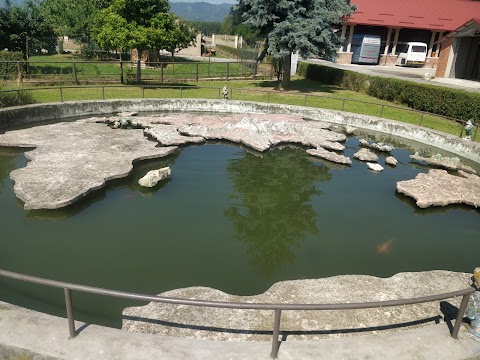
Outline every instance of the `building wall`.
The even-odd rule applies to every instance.
[[[449,74],[447,74],[447,69],[450,56],[450,52],[452,51],[452,44],[453,38],[451,37],[452,38],[447,38],[443,43],[441,49],[437,65],[436,72],[435,76],[438,77],[444,78],[449,76]]]

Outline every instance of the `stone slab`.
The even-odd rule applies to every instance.
[[[470,274],[441,271],[412,273],[400,273],[388,278],[359,275],[346,275],[320,279],[287,281],[278,282],[264,293],[256,296],[241,296],[231,295],[211,288],[195,287],[174,290],[159,294],[165,296],[203,300],[256,303],[330,304],[339,303],[352,303],[413,298],[461,290],[469,287]],[[200,339],[256,341],[269,339],[272,326],[273,312],[268,310],[222,309],[155,303],[151,303],[145,306],[126,308],[123,312],[123,329],[130,331]],[[283,311],[281,322],[283,331],[289,331],[289,340],[307,340],[345,336],[361,333],[375,334],[380,331],[397,331],[438,322],[445,317],[438,302],[383,308],[337,311]],[[448,300],[447,309],[458,305],[459,299]]]
[[[25,156],[31,160],[25,168],[17,169],[11,172],[10,177],[15,181],[14,190],[16,194],[24,203],[25,209],[53,209],[67,206],[92,191],[101,188],[108,180],[124,177],[133,169],[133,161],[163,157],[173,152],[177,147],[156,147],[156,142],[149,141],[145,138],[141,129],[124,130],[114,130],[103,124],[74,122],[64,122],[55,124],[8,132],[0,136],[0,146],[34,147],[36,149],[26,152]]]

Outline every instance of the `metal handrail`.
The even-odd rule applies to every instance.
[[[281,310],[346,310],[389,307],[422,303],[448,299],[460,296],[463,296],[461,303],[451,335],[454,339],[458,339],[458,334],[466,309],[470,295],[476,290],[473,287],[452,292],[415,298],[381,301],[357,303],[321,304],[293,304],[271,303],[249,303],[214,301],[187,299],[174,297],[156,296],[108,289],[83,285],[48,279],[18,273],[0,269],[0,276],[13,279],[53,287],[64,289],[69,330],[70,337],[75,337],[77,333],[75,328],[73,306],[71,292],[72,290],[94,294],[141,301],[149,301],[173,304],[219,308],[265,310],[275,310],[274,320],[271,358],[276,358],[279,350],[279,345],[278,337],[280,332]]]

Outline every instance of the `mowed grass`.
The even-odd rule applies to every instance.
[[[459,136],[463,127],[461,123],[430,114],[424,114],[406,107],[384,101],[359,93],[332,86],[322,85],[312,81],[298,78],[294,78],[291,84],[291,90],[283,91],[278,89],[278,82],[272,81],[239,80],[229,81],[188,82],[139,86],[133,85],[106,85],[49,87],[27,88],[35,102],[42,103],[51,102],[81,100],[113,99],[152,98],[190,98],[223,99],[221,90],[225,84],[229,90],[229,99],[234,100],[250,101],[304,106],[346,111],[354,113],[381,117],[428,128]],[[475,141],[480,142],[480,135]]]

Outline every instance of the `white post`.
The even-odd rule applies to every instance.
[[[211,44],[214,48],[215,44],[215,34],[212,34],[212,44]]]
[[[238,47],[238,35],[235,35],[234,44],[234,48],[237,49]]]
[[[436,31],[432,31],[432,33],[427,54],[427,57],[431,57],[433,48],[434,41],[435,39]]]
[[[353,34],[355,25],[350,25],[349,37],[348,40],[346,52],[351,52],[351,46]]]
[[[391,35],[392,29],[390,26],[388,29],[386,44],[384,51],[384,55],[387,55],[388,53],[388,52],[390,45]]]
[[[347,24],[345,22],[342,26],[342,30],[341,35],[342,43],[338,50],[338,52],[343,52],[344,42],[345,37],[347,28]]]
[[[394,41],[393,43],[391,55],[395,55],[396,53],[396,49],[398,41],[399,34],[400,30],[400,28],[396,28],[395,31]]]

